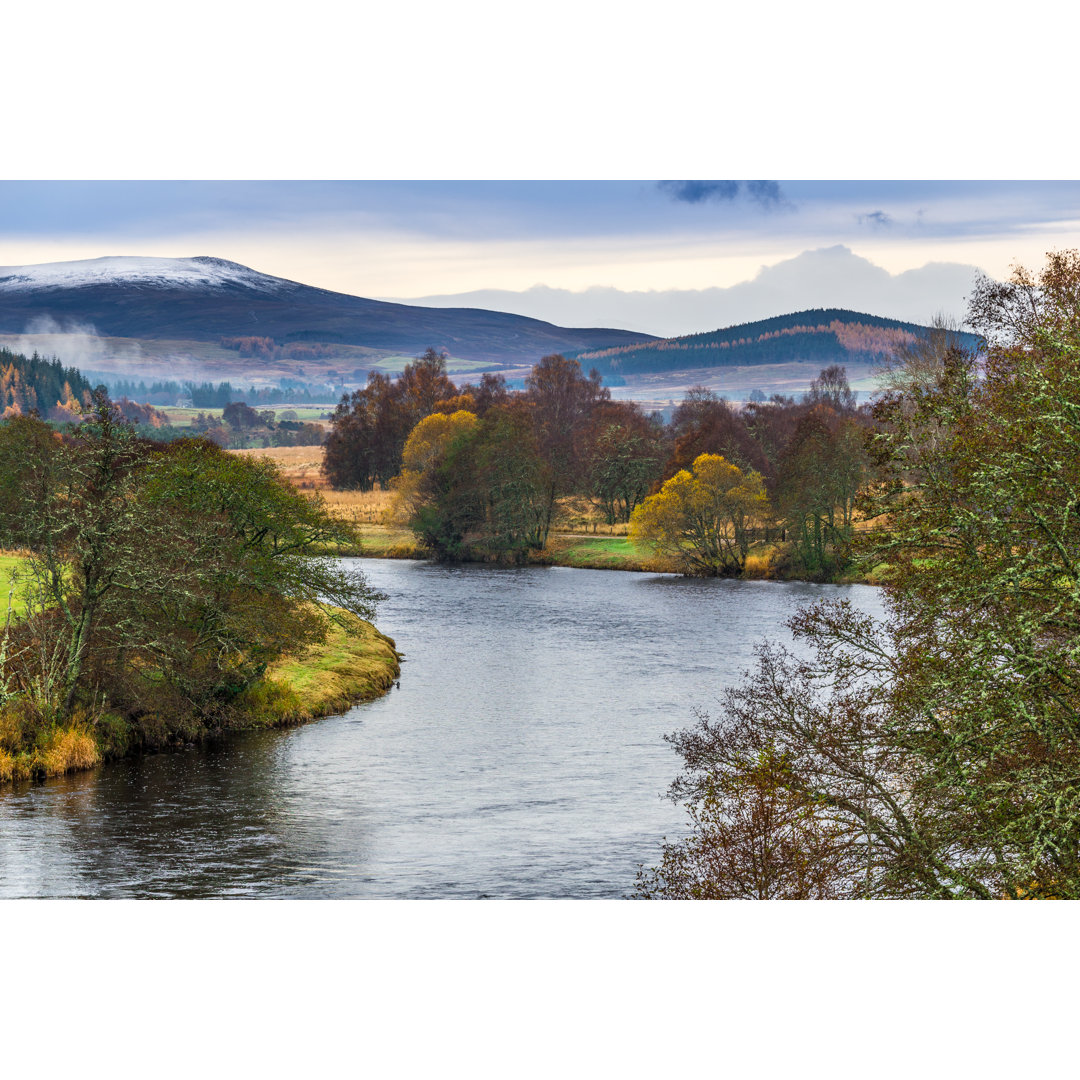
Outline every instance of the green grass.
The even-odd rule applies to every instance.
[[[0,624],[7,618],[8,592],[12,589],[11,574],[25,561],[21,555],[0,555]],[[21,591],[17,585],[11,597],[12,605],[11,609],[13,617],[21,616],[25,611],[26,605],[24,597],[20,595]]]
[[[267,679],[286,688],[291,720],[302,720],[329,714],[381,695],[389,689],[400,674],[400,664],[393,640],[382,634],[371,624],[355,618],[348,618],[346,626],[332,625],[325,642],[303,656],[279,661],[267,671]]]
[[[562,535],[551,539],[544,553],[545,559],[556,565],[581,568],[626,570],[656,572],[666,572],[672,569],[666,561],[639,549],[624,536],[570,536]]]
[[[358,529],[361,540],[360,554],[364,557],[382,558],[426,559],[431,555],[409,528],[369,524],[359,524]]]

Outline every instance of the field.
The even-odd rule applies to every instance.
[[[285,412],[295,413],[295,419],[302,422],[316,422],[327,421],[332,411],[333,405],[298,405],[280,404],[268,406],[254,406],[258,411],[269,410],[274,412],[277,419],[282,419]],[[200,413],[208,417],[221,418],[224,410],[220,407],[206,408],[201,409],[175,406],[154,406],[168,417],[168,422],[174,427],[185,427],[190,425]],[[294,417],[283,417],[288,420]]]
[[[0,623],[5,623],[7,618],[9,595],[11,603],[11,612],[13,616],[21,615],[25,609],[25,601],[19,594],[19,590],[14,586],[11,580],[12,573],[22,561],[22,556],[12,553],[0,553]]]

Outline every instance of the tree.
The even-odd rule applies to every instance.
[[[322,470],[330,484],[337,488],[371,490],[377,482],[385,489],[392,478],[401,471],[402,455],[407,437],[419,421],[433,412],[439,404],[457,396],[457,389],[446,374],[446,355],[431,348],[405,368],[397,380],[377,372],[370,372],[366,387],[343,397],[333,415]]]
[[[820,604],[796,616],[791,628],[813,654],[807,659],[775,646],[763,648],[755,673],[724,698],[721,713],[674,737],[686,767],[672,792],[700,810],[716,787],[738,782],[765,750],[783,763],[776,788],[785,798],[812,805],[845,850],[832,873],[834,895],[885,897],[992,898],[1080,897],[1080,527],[1080,255],[1056,253],[1037,276],[1019,268],[1010,283],[981,282],[968,317],[987,337],[983,357],[929,339],[920,364],[876,404],[872,443],[875,477],[863,503],[880,524],[856,548],[863,565],[887,565],[885,624],[877,625],[845,604]],[[669,895],[663,880],[652,895]],[[706,835],[696,826],[688,844]]]
[[[414,517],[422,501],[421,492],[430,473],[440,462],[453,442],[473,429],[477,423],[476,414],[465,410],[459,410],[449,414],[438,412],[427,416],[416,425],[407,440],[404,448],[402,473],[390,483],[396,494],[392,513],[396,520],[407,523]]]
[[[801,416],[789,441],[778,461],[775,498],[778,511],[794,543],[796,556],[804,572],[816,578],[832,576],[849,562],[857,497],[866,479],[867,458],[864,447],[863,429],[853,418],[840,415],[825,403],[818,403]]]
[[[557,498],[577,490],[581,485],[584,457],[584,432],[595,405],[610,400],[610,392],[602,386],[601,376],[594,368],[586,378],[582,373],[580,362],[554,354],[542,358],[532,369],[526,381],[526,398],[532,413],[537,451],[544,464],[547,481],[546,506],[542,529],[541,548],[549,532]]]
[[[465,425],[423,476],[418,495],[420,503],[411,526],[440,559],[479,557],[515,562],[525,559],[530,551],[542,549],[546,535],[551,484],[546,465],[538,453],[530,415],[521,406],[492,406],[476,425]]]
[[[139,441],[102,394],[96,394],[89,419],[64,439],[33,418],[20,418],[0,427],[0,541],[26,550],[35,622],[19,632],[55,641],[56,677],[34,690],[39,707],[69,714],[80,699],[89,704],[105,692],[114,704],[137,711],[201,711],[227,701],[261,676],[267,664],[285,651],[319,640],[339,609],[370,618],[378,597],[361,576],[316,553],[331,544],[355,541],[350,527],[333,519],[319,500],[310,500],[283,482],[272,463],[226,454],[211,443],[191,440],[156,445]]]
[[[587,489],[592,500],[602,511],[608,524],[628,521],[632,512],[646,496],[660,475],[662,452],[662,431],[643,414],[639,406],[626,402],[603,402],[596,407],[586,430],[584,452]]]
[[[692,471],[682,470],[663,484],[659,493],[644,500],[631,516],[630,537],[634,543],[649,545],[658,553],[675,561],[685,572],[706,575],[732,575],[741,572],[748,553],[751,527],[768,513],[768,502],[762,477],[756,472],[746,473],[720,456],[705,454],[695,460]]]
[[[697,386],[688,389],[682,402],[673,412],[671,425],[674,445],[670,460],[665,468],[665,475],[672,475],[680,469],[687,468],[701,454],[719,454],[743,469],[752,469],[767,477],[771,470],[768,458],[760,445],[752,436],[741,413],[732,408],[730,404],[705,387]]]

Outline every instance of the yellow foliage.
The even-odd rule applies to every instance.
[[[651,547],[659,554],[676,560],[686,572],[709,574],[739,573],[745,564],[753,526],[768,514],[768,501],[762,476],[754,471],[745,472],[720,455],[702,454],[693,462],[692,471],[682,470],[666,481],[658,494],[646,498],[631,515],[629,536],[633,543]]]
[[[434,413],[421,420],[409,435],[404,448],[402,474],[390,481],[396,497],[390,512],[391,520],[401,523],[407,522],[416,510],[420,488],[425,472],[431,469],[455,439],[473,429],[479,421],[475,414],[464,409],[451,413]]]
[[[460,410],[451,414],[435,413],[421,420],[409,435],[403,451],[403,470],[421,474],[433,465],[454,439],[460,435],[473,429],[479,421],[474,413],[464,410]]]

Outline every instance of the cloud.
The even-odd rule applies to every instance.
[[[739,182],[731,180],[665,180],[658,182],[657,187],[676,201],[694,204],[712,200],[721,201],[732,201],[739,193]]]
[[[731,286],[689,290],[626,290],[597,286],[579,292],[539,285],[523,291],[485,290],[448,295],[417,297],[397,302],[440,307],[478,307],[512,312],[566,326],[617,327],[665,336],[679,336],[812,308],[836,307],[926,324],[938,311],[962,320],[977,268],[964,263],[932,263],[894,275],[842,245],[808,251],[759,270],[753,278]]]
[[[745,182],[746,192],[749,197],[765,207],[773,207],[781,205],[784,201],[780,186],[776,181],[768,180],[753,180]]]
[[[871,212],[856,215],[856,220],[859,225],[868,225],[875,228],[888,227],[894,224],[894,219],[884,211],[879,210]]]
[[[138,346],[126,343],[119,347],[100,336],[92,324],[77,322],[61,323],[48,316],[42,316],[31,321],[14,344],[14,351],[26,355],[36,352],[47,358],[58,357],[65,366],[75,367],[81,370],[104,371],[122,370],[141,361],[142,353]]]

